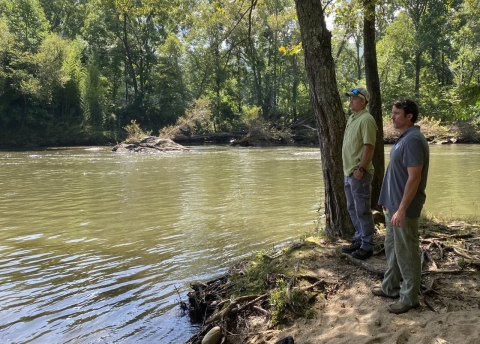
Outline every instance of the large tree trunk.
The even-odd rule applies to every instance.
[[[344,189],[344,178],[341,152],[343,137],[346,121],[337,87],[334,62],[331,49],[331,33],[327,31],[321,0],[295,0],[305,57],[305,64],[309,83],[311,100],[315,114],[319,134],[323,176],[325,188],[325,206],[326,232],[332,236],[343,236],[353,233],[353,227],[347,210]]]
[[[375,169],[375,172],[372,183],[372,189],[371,206],[373,209],[382,210],[378,204],[378,200],[383,180],[385,170],[384,141],[382,107],[380,85],[376,55],[375,22],[375,0],[364,0],[364,56],[365,64],[366,84],[370,94],[369,110],[375,119],[378,128],[376,138],[376,143],[372,161]]]

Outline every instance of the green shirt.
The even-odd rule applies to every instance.
[[[343,167],[345,176],[349,176],[354,170],[358,168],[362,157],[363,149],[365,144],[370,144],[374,146],[376,141],[376,133],[377,127],[374,117],[365,109],[358,112],[360,113],[353,114],[348,118],[344,135],[342,151]],[[372,162],[370,160],[368,166],[364,166],[368,173],[373,175],[374,169]]]

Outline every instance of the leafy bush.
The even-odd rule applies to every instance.
[[[441,120],[437,120],[431,117],[422,117],[416,124],[420,126],[422,132],[427,139],[435,138],[437,140],[441,140],[446,139],[453,136],[458,136],[458,133],[449,125],[445,125],[441,123]]]
[[[289,143],[293,142],[293,136],[291,130],[288,128],[277,127],[276,125],[267,122],[260,118],[251,119],[247,122],[247,126],[249,130],[248,136],[248,140],[255,142],[262,141],[284,143]]]
[[[300,288],[294,277],[286,277],[293,273],[292,266],[288,267],[288,264],[272,258],[272,254],[275,254],[276,250],[272,247],[271,249],[260,251],[247,264],[242,270],[242,273],[234,273],[231,277],[231,282],[235,287],[230,290],[237,298],[237,295],[259,295],[269,293],[269,299],[272,325],[288,323],[298,317],[310,318],[314,316],[315,312],[311,306],[312,294]],[[284,258],[288,260],[289,252],[289,248],[285,253]]]
[[[437,120],[433,118],[427,117],[423,117],[415,124],[420,126],[422,132],[428,140],[442,140],[446,139],[450,137],[458,137],[459,133],[457,127],[450,125],[442,124],[441,120]],[[395,142],[398,137],[400,136],[400,132],[393,127],[392,122],[390,117],[384,117],[383,122],[384,137],[385,141],[390,142]]]
[[[144,132],[136,122],[136,120],[131,120],[131,124],[125,126],[124,128],[127,132],[127,137],[125,141],[125,142],[130,143],[132,143],[138,141],[146,136],[150,136],[151,132],[152,131]]]
[[[271,321],[273,325],[290,322],[297,317],[303,317],[310,318],[314,315],[313,311],[309,305],[309,296],[307,292],[298,288],[293,289],[285,279],[278,279],[276,288],[273,289],[270,294],[270,302],[273,307]]]
[[[188,136],[198,134],[203,134],[211,132],[214,132],[214,127],[211,119],[212,115],[210,108],[210,101],[207,99],[197,99],[194,103],[192,108],[188,110],[185,116],[178,118],[175,124],[162,128],[159,132],[160,137],[173,139],[176,135],[184,135]]]

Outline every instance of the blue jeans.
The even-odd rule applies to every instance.
[[[367,172],[364,172],[362,179],[358,180],[354,178],[353,174],[344,177],[344,186],[348,211],[355,229],[354,240],[361,243],[361,248],[365,250],[373,250],[374,223],[371,208],[371,184],[373,176]]]

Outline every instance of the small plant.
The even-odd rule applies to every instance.
[[[124,141],[128,142],[126,143],[135,142],[151,134],[151,131],[147,132],[144,132],[136,122],[136,120],[131,120],[131,124],[127,125],[123,127],[127,132],[127,139]]]
[[[283,323],[287,323],[297,317],[305,317],[310,318],[314,316],[314,312],[309,303],[310,297],[306,291],[296,288],[292,288],[285,279],[278,279],[276,288],[273,289],[270,294],[270,303],[272,307],[272,315],[271,319],[272,325],[275,325]]]
[[[467,264],[466,260],[462,257],[457,260],[457,265],[462,269],[466,268]]]

